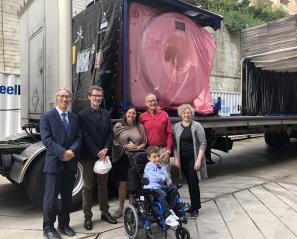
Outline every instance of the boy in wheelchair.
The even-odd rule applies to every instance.
[[[149,146],[147,149],[147,156],[149,161],[146,165],[144,171],[144,178],[148,178],[149,182],[147,185],[144,185],[144,189],[150,189],[152,194],[156,200],[158,200],[162,206],[163,210],[163,217],[164,215],[166,225],[171,226],[169,227],[174,227],[179,225],[179,217],[175,213],[173,209],[177,206],[176,205],[178,194],[177,187],[171,183],[172,181],[168,172],[164,165],[160,164],[161,159],[160,156],[160,152],[159,147],[155,146]]]
[[[138,152],[139,151],[128,152],[130,163],[128,174],[128,190],[133,199],[132,204],[128,205],[124,212],[124,225],[127,236],[131,239],[137,238],[140,229],[146,229],[146,234],[148,239],[154,238],[152,236],[151,226],[154,223],[158,224],[163,231],[166,239],[168,229],[172,229],[175,233],[176,238],[190,239],[190,234],[187,228],[183,227],[183,223],[187,224],[187,218],[185,213],[184,204],[178,193],[176,186],[172,185],[171,179],[165,167],[160,164],[160,155],[159,148],[155,146],[150,146],[145,153],[144,151]],[[173,209],[175,209],[179,217],[175,213]]]

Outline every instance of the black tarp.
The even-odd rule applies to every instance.
[[[73,67],[73,87],[74,97],[73,110],[78,111],[88,105],[87,94],[88,88],[92,85],[102,85],[105,94],[103,103],[105,108],[112,109],[117,101],[116,96],[116,89],[118,76],[119,58],[119,50],[121,29],[122,9],[122,1],[114,0],[109,0],[107,1],[99,1],[87,7],[85,11],[76,16],[73,20],[73,45],[76,46],[76,61]],[[89,58],[88,70],[84,72],[77,72],[77,56],[83,51],[90,51]],[[96,69],[95,67],[96,53],[101,55],[99,65]],[[82,35],[83,39],[78,36]]]
[[[128,17],[128,11],[123,9],[132,2],[138,2],[155,8],[162,12],[171,11],[176,11],[186,15],[196,23],[202,26],[210,26],[215,29],[221,28],[222,17],[192,5],[179,0],[99,0],[91,2],[84,11],[73,18],[73,33],[72,42],[77,51],[73,51],[74,60],[73,64],[73,104],[72,108],[75,113],[89,105],[87,97],[87,92],[89,87],[94,84],[102,86],[104,90],[105,96],[103,103],[103,107],[108,109],[116,117],[122,109],[123,99],[126,93],[123,85],[127,82],[125,70],[127,64],[125,56],[130,53],[124,53],[128,46],[123,46],[124,42],[129,38],[126,26]],[[101,59],[96,69],[95,60],[99,52],[101,55]],[[82,60],[86,60],[83,65],[77,64],[79,58]],[[144,92],[137,92],[137,94],[144,94]]]
[[[243,113],[246,115],[278,115],[283,114],[287,115],[292,114],[297,114],[297,72],[291,73],[287,72],[283,72],[265,71],[255,67],[254,63],[249,62],[245,62],[243,69],[243,92]]]

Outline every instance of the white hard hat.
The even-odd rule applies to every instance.
[[[94,165],[93,171],[98,174],[105,174],[109,172],[111,170],[112,166],[109,156],[105,156],[106,162],[97,160],[95,164]]]

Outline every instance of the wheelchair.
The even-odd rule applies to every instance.
[[[150,189],[143,189],[144,185],[148,184],[148,179],[143,177],[144,169],[147,162],[148,162],[146,152],[142,151],[135,152],[127,152],[130,162],[128,173],[128,190],[131,195],[132,193],[133,203],[126,208],[123,216],[124,222],[124,226],[127,236],[131,239],[137,238],[138,234],[140,230],[146,230],[146,238],[149,239],[153,238],[151,227],[155,223],[159,226],[164,233],[164,238],[167,239],[167,232],[169,228],[175,231],[175,235],[177,239],[190,239],[190,234],[187,228],[183,227],[183,224],[187,224],[187,219],[185,211],[185,202],[181,198],[179,194],[177,200],[176,207],[174,211],[179,218],[179,225],[174,229],[165,224],[165,219],[163,215],[163,209],[161,205],[153,196]]]

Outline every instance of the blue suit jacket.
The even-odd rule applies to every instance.
[[[73,172],[77,170],[78,155],[79,155],[81,140],[81,135],[79,125],[78,117],[73,113],[68,111],[69,129],[67,134],[63,126],[61,118],[56,108],[42,114],[40,121],[40,129],[41,139],[46,148],[46,155],[44,168],[44,172],[51,173],[61,173],[65,168]],[[71,149],[75,154],[74,158],[67,162],[62,161],[64,153],[67,149]]]

